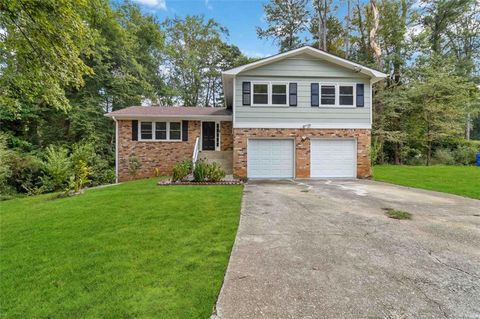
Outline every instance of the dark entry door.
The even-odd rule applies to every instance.
[[[202,149],[205,150],[215,150],[215,122],[202,122]]]

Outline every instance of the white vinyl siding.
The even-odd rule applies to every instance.
[[[267,179],[294,178],[294,141],[291,139],[249,139],[247,149],[247,174],[248,178]]]
[[[356,139],[344,139],[338,138],[336,139],[311,139],[310,165],[311,169],[310,174],[311,178],[356,178]]]

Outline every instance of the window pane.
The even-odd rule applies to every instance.
[[[156,122],[156,130],[166,130],[166,122]]]
[[[353,96],[340,96],[340,105],[353,105]]]
[[[286,85],[282,85],[284,84],[280,85],[272,85],[272,93],[275,94],[286,94]]]
[[[272,95],[272,104],[286,104],[286,95]]]
[[[254,93],[262,93],[267,94],[268,92],[268,85],[266,84],[254,84]]]
[[[353,95],[353,86],[340,86],[340,94],[343,95]]]
[[[181,126],[179,122],[171,122],[170,125],[170,140],[180,140],[181,136],[180,126]]]
[[[353,105],[353,86],[340,86],[340,105]]]
[[[172,131],[171,129],[170,134],[170,139],[173,140],[179,140],[180,138],[180,131]]]
[[[147,140],[152,139],[152,122],[141,122],[141,139],[143,139]]]
[[[335,105],[335,100],[334,96],[333,98],[323,98],[322,96],[321,100],[321,104],[324,105]]]
[[[171,122],[170,125],[170,130],[180,130],[180,123],[178,122]]]
[[[267,104],[268,102],[268,95],[266,94],[254,94],[253,101],[254,104]]]
[[[335,105],[335,86],[322,86],[321,89],[321,104],[324,105]]]

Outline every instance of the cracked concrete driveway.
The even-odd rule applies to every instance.
[[[451,195],[408,188],[370,181],[306,181],[302,182],[264,182],[250,183],[245,187],[240,226],[223,287],[216,306],[216,315],[222,319],[243,318],[480,318],[480,201]],[[382,208],[393,208],[413,213],[413,220],[394,220],[386,217]]]

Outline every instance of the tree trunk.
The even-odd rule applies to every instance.
[[[381,49],[377,42],[376,41],[376,34],[379,27],[379,13],[376,0],[371,0],[370,2],[372,11],[373,19],[373,26],[371,30],[370,29],[369,39],[370,45],[374,53],[376,62],[377,62],[377,68],[382,69],[381,53]]]
[[[399,142],[395,143],[394,156],[394,161],[396,165],[400,165],[401,163],[401,146]]]
[[[349,38],[350,30],[350,0],[347,0],[347,10],[346,23],[345,42],[345,58],[347,59],[349,58],[350,42],[350,36]]]
[[[323,50],[326,51],[327,51],[327,14],[328,10],[327,3],[328,0],[324,0],[324,5],[323,24],[322,28],[323,32],[323,40],[322,38],[323,46]]]

